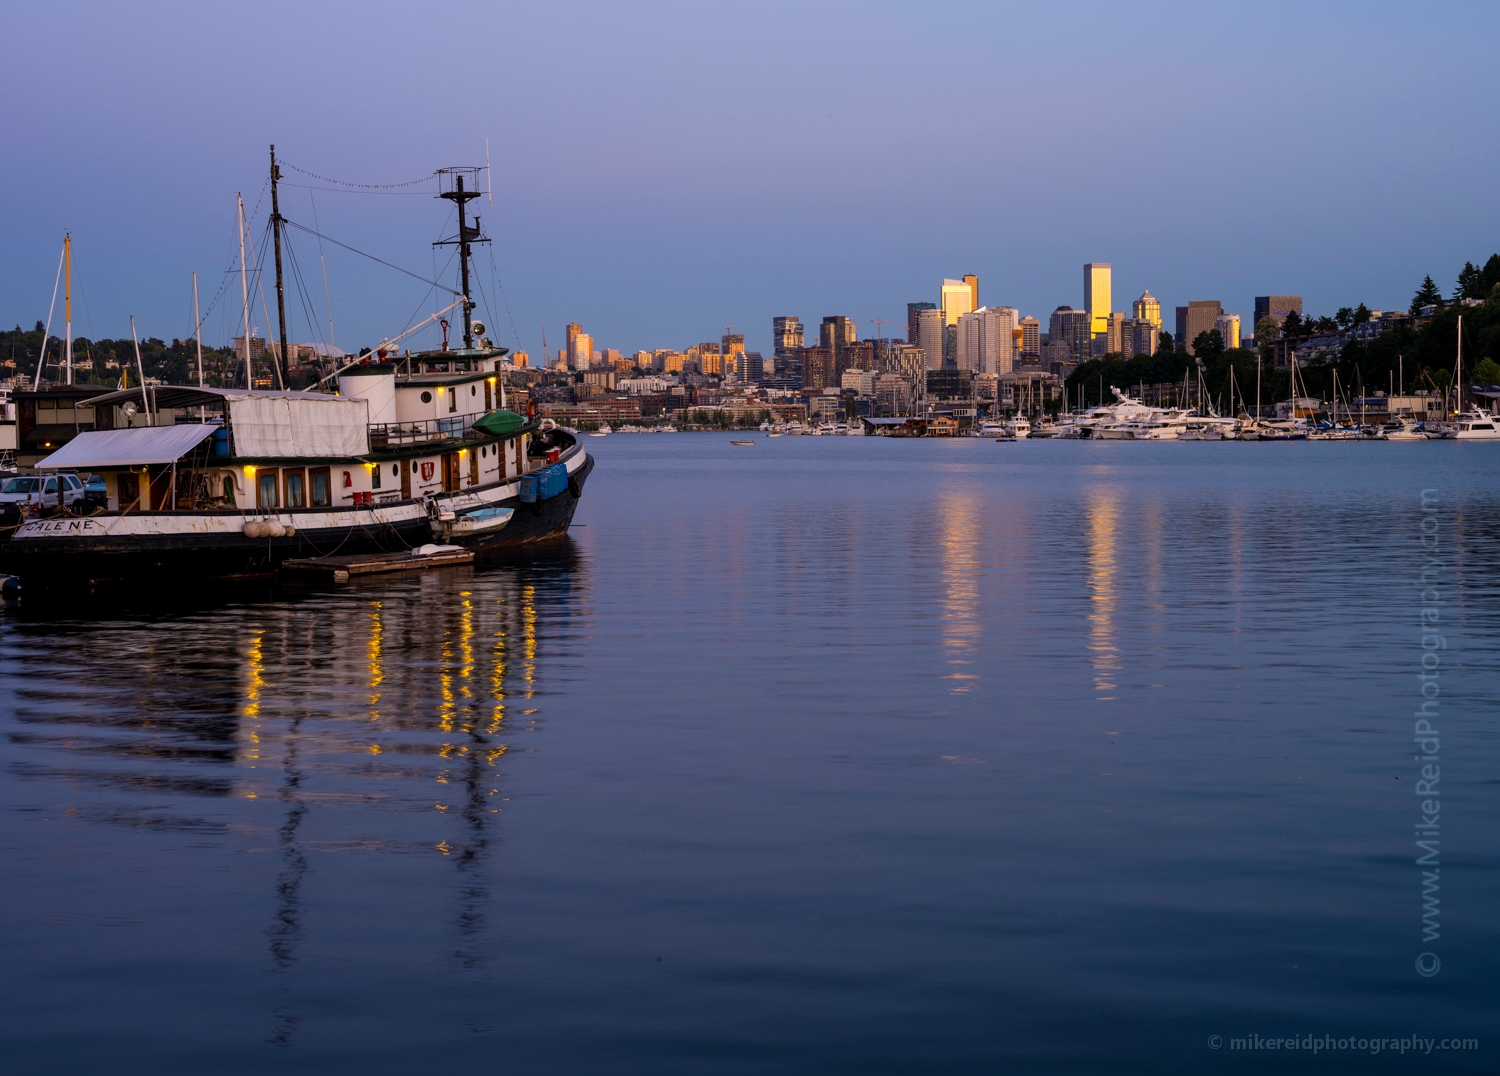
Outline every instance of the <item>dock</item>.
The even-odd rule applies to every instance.
[[[470,564],[476,559],[473,551],[446,546],[427,553],[412,552],[372,554],[293,559],[283,562],[282,568],[289,572],[321,574],[335,582],[344,582],[357,575],[423,570],[434,568]]]

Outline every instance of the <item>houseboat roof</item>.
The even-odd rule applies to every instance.
[[[153,410],[160,408],[175,409],[202,406],[218,406],[230,400],[253,399],[326,400],[336,398],[332,393],[285,390],[251,390],[236,388],[206,387],[175,385],[147,386],[146,391],[151,400]],[[133,402],[139,403],[143,397],[141,387],[111,391],[92,400],[94,406],[122,405]]]
[[[78,434],[69,443],[36,464],[37,470],[84,470],[172,463],[185,455],[220,428],[217,424],[196,423],[179,425],[104,431],[89,431]]]

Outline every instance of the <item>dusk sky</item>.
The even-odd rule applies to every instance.
[[[127,337],[131,313],[145,336],[191,335],[191,273],[197,270],[205,309],[235,262],[235,192],[244,192],[256,241],[264,234],[268,143],[291,165],[340,180],[379,184],[415,179],[445,165],[482,164],[489,138],[495,205],[480,204],[510,314],[493,291],[489,251],[478,256],[495,343],[539,353],[543,327],[554,352],[574,319],[604,348],[684,347],[735,327],[768,354],[773,315],[849,315],[873,336],[873,318],[904,319],[907,301],[937,300],[941,277],[978,273],[981,301],[1045,319],[1058,304],[1082,305],[1082,263],[1112,262],[1116,310],[1149,288],[1164,306],[1214,298],[1249,321],[1255,294],[1302,293],[1312,314],[1354,304],[1404,309],[1425,272],[1449,295],[1459,266],[1500,250],[1495,107],[1500,6],[1492,3],[1152,4],[784,4],[110,5],[28,2],[0,8],[6,166],[0,174],[0,323],[27,326],[46,318],[63,232],[72,231],[76,264],[75,335]],[[328,190],[288,168],[282,206],[293,219],[427,277],[448,260],[430,244],[452,225],[431,184],[387,194]],[[425,285],[325,244],[334,335],[348,349],[400,331],[438,305]],[[288,296],[292,336],[303,342],[328,336],[317,240],[296,232],[290,239],[309,291]],[[240,318],[238,281],[205,321],[205,343],[224,344]]]

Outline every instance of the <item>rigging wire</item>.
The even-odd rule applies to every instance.
[[[437,281],[429,280],[376,256],[352,247],[288,219],[284,218],[283,223],[288,226],[307,232],[329,242],[407,275],[422,282],[451,292],[455,295],[462,294]]]
[[[390,184],[373,184],[350,182],[334,179],[313,173],[281,160],[281,165],[314,179],[337,186],[367,190],[380,190],[407,187],[433,181],[436,177],[436,171],[418,179]]]

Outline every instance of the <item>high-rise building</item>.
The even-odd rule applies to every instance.
[[[840,352],[857,338],[856,324],[846,316],[829,316],[823,318],[820,327],[819,346]]]
[[[1041,340],[1040,321],[1034,317],[1028,315],[1019,321],[1020,343],[1020,354],[1023,360],[1035,361],[1039,360],[1041,353]]]
[[[1084,267],[1084,308],[1091,318],[1090,332],[1095,335],[1106,333],[1112,306],[1111,277],[1111,265],[1107,263],[1086,263]]]
[[[1053,350],[1053,361],[1067,361],[1084,362],[1092,358],[1092,319],[1088,311],[1076,310],[1069,306],[1059,306],[1051,315],[1049,329],[1049,344]]]
[[[801,348],[802,364],[802,384],[804,389],[819,391],[829,387],[837,387],[834,352],[832,348],[819,346]]]
[[[581,325],[577,323],[568,323],[565,328],[567,366],[577,368],[575,343],[582,331]]]
[[[969,285],[971,293],[970,300],[970,310],[976,310],[980,307],[978,291],[978,279],[977,275],[971,274],[965,274],[962,278],[965,283]]]
[[[974,298],[977,293],[977,277],[971,287],[967,279],[948,279],[944,278],[941,288],[941,307],[945,325],[954,326],[962,314],[974,309]]]
[[[1141,356],[1153,356],[1156,352],[1159,340],[1158,327],[1148,320],[1138,318],[1126,320],[1122,331],[1121,352],[1128,357]]]
[[[1106,331],[1103,336],[1106,354],[1119,354],[1123,352],[1124,326],[1128,318],[1121,312],[1113,312],[1108,316]]]
[[[773,354],[779,359],[783,359],[789,350],[804,347],[804,330],[800,318],[792,316],[773,317]]]
[[[728,333],[721,337],[721,351],[725,375],[732,373],[744,380],[748,380],[747,372],[743,363],[743,356],[745,352],[744,341],[744,334]]]
[[[1147,290],[1132,305],[1132,319],[1139,321],[1149,321],[1159,332],[1162,323],[1160,302]]]
[[[986,374],[1008,373],[1014,367],[1016,311],[1009,307],[993,308],[983,307],[961,316],[957,327],[956,369]]]
[[[926,370],[938,370],[943,368],[945,329],[943,312],[934,306],[918,311],[918,322],[915,342],[923,351]]]
[[[1238,314],[1220,314],[1215,320],[1215,328],[1219,330],[1225,349],[1236,349],[1240,347],[1241,329],[1241,320]]]
[[[593,364],[593,341],[591,335],[580,332],[571,336],[570,340],[569,363],[575,370],[587,370]]]
[[[1210,331],[1215,328],[1215,321],[1223,312],[1221,304],[1217,299],[1208,301],[1192,301],[1186,306],[1176,306],[1176,325],[1175,342],[1178,348],[1187,350],[1189,354],[1193,353],[1193,342],[1200,333]]]
[[[937,309],[936,304],[928,302],[907,303],[908,316],[907,333],[907,342],[913,346],[917,346],[918,336],[918,316],[920,311]]]
[[[1301,317],[1303,313],[1303,300],[1301,296],[1285,295],[1271,295],[1254,297],[1254,320],[1252,328],[1264,317],[1271,316],[1280,324],[1290,312],[1295,312]]]

